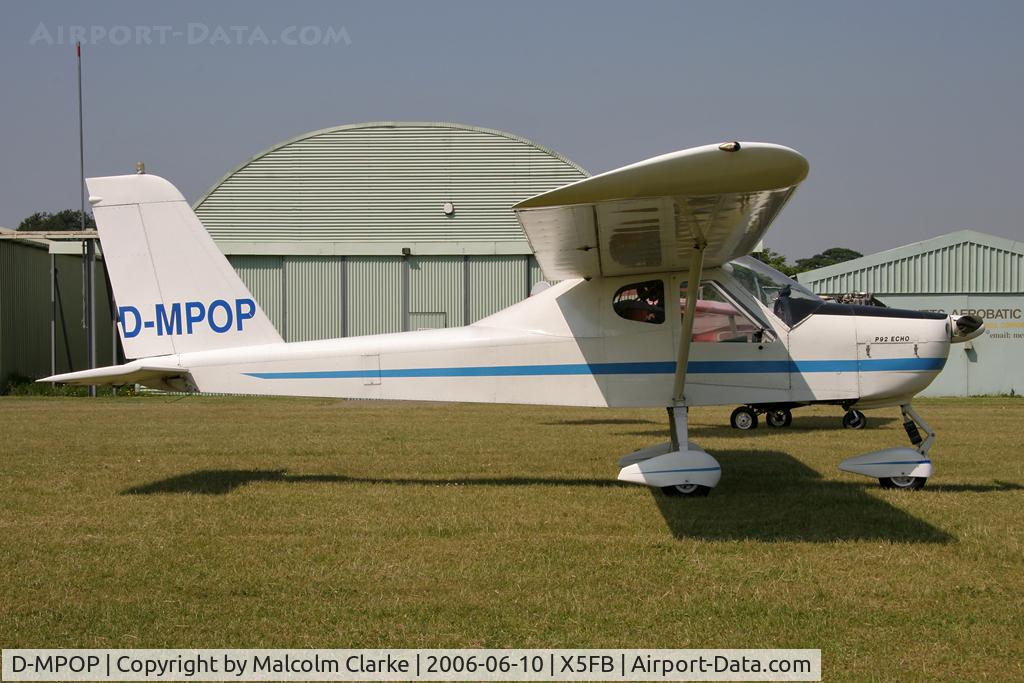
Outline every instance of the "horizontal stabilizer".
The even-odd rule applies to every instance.
[[[134,361],[123,365],[104,367],[56,375],[37,380],[39,382],[57,382],[65,384],[84,386],[94,385],[99,386],[105,385],[118,386],[130,384],[140,384],[153,388],[174,391],[186,391],[191,389],[191,382],[187,369],[177,366],[152,364],[152,362]]]

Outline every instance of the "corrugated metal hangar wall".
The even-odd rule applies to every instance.
[[[818,294],[840,294],[854,292],[870,292],[890,307],[979,315],[985,319],[986,333],[976,340],[952,347],[946,366],[924,395],[934,396],[994,395],[1024,392],[1024,243],[973,231],[965,230],[801,274],[797,278]]]
[[[510,207],[524,198],[587,177],[584,170],[556,153],[509,133],[448,123],[383,123],[343,126],[309,133],[275,146],[232,170],[195,204],[195,211],[287,341],[294,341],[466,325],[525,298],[535,282],[544,279]]]
[[[83,315],[83,267],[81,257],[76,254],[49,254],[50,244],[43,240],[25,241],[0,240],[0,391],[10,379],[34,379],[50,375],[52,361],[58,373],[85,369],[87,365],[87,346]],[[96,313],[97,329],[97,358],[100,365],[113,364],[114,343],[110,309],[107,301],[102,262],[97,262],[95,266],[97,289]],[[54,344],[51,348],[51,293],[54,298]],[[56,288],[51,290],[51,257],[56,271]],[[65,246],[64,251],[80,250],[79,242]]]
[[[299,341],[424,329],[455,327],[471,323],[527,297],[534,283],[544,279],[532,255],[396,256],[277,256],[231,254],[228,258],[286,341]]]

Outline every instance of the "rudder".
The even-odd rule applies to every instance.
[[[148,174],[87,178],[87,185],[118,312],[118,327],[126,357],[137,358],[283,342],[280,336],[178,190],[168,180]]]

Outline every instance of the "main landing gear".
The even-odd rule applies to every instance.
[[[903,404],[901,408],[904,428],[913,447],[892,448],[882,450],[845,460],[839,466],[842,470],[871,477],[877,478],[882,488],[891,489],[918,490],[923,488],[932,471],[932,463],[928,455],[935,438],[935,433],[913,408],[910,404]],[[921,431],[927,436],[922,438]]]
[[[668,407],[671,441],[642,449],[622,458],[619,463],[620,467],[619,480],[660,488],[667,496],[705,497],[719,482],[721,475],[721,464],[696,444],[688,440],[688,408],[684,406]]]
[[[731,414],[730,421],[732,428],[746,431],[756,429],[758,425],[758,419],[756,411],[748,406],[742,406],[735,409]]]
[[[673,497],[703,497],[709,495],[711,487],[690,483],[692,484],[686,484],[662,487],[662,491],[668,496]]]
[[[867,423],[867,419],[864,413],[858,410],[853,409],[846,412],[842,419],[842,424],[844,428],[851,429],[864,429]]]
[[[758,425],[758,415],[764,415],[766,423],[770,426],[776,428],[782,428],[790,426],[792,422],[792,414],[789,408],[781,407],[741,406],[733,410],[730,421],[732,428],[746,431],[756,429]]]
[[[721,467],[717,460],[688,439],[688,408],[682,405],[668,408],[671,441],[641,449],[619,460],[620,472],[617,479],[662,489],[667,496],[705,497],[721,478]],[[932,461],[927,457],[936,435],[909,403],[901,407],[905,430],[913,446],[886,449],[843,460],[839,466],[842,470],[878,479],[882,488],[912,490],[922,489],[932,472]],[[757,414],[751,406],[743,406],[734,411],[734,422],[756,424]],[[774,419],[781,426],[786,423],[789,410],[777,407],[762,410],[771,425]]]
[[[730,424],[732,428],[744,431],[757,429],[759,425],[759,416],[763,415],[768,426],[775,428],[782,428],[789,427],[792,423],[792,415],[790,407],[777,405],[752,405],[740,406],[733,411],[730,417]],[[854,409],[846,411],[842,419],[843,427],[849,429],[864,429],[868,423],[864,412]]]

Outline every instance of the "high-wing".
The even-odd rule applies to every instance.
[[[809,170],[805,157],[786,147],[764,143],[741,142],[693,148],[659,156],[588,178],[524,200],[514,208],[546,277],[555,279],[584,278],[687,269],[695,243],[706,243],[704,266],[710,268],[751,252]]]

